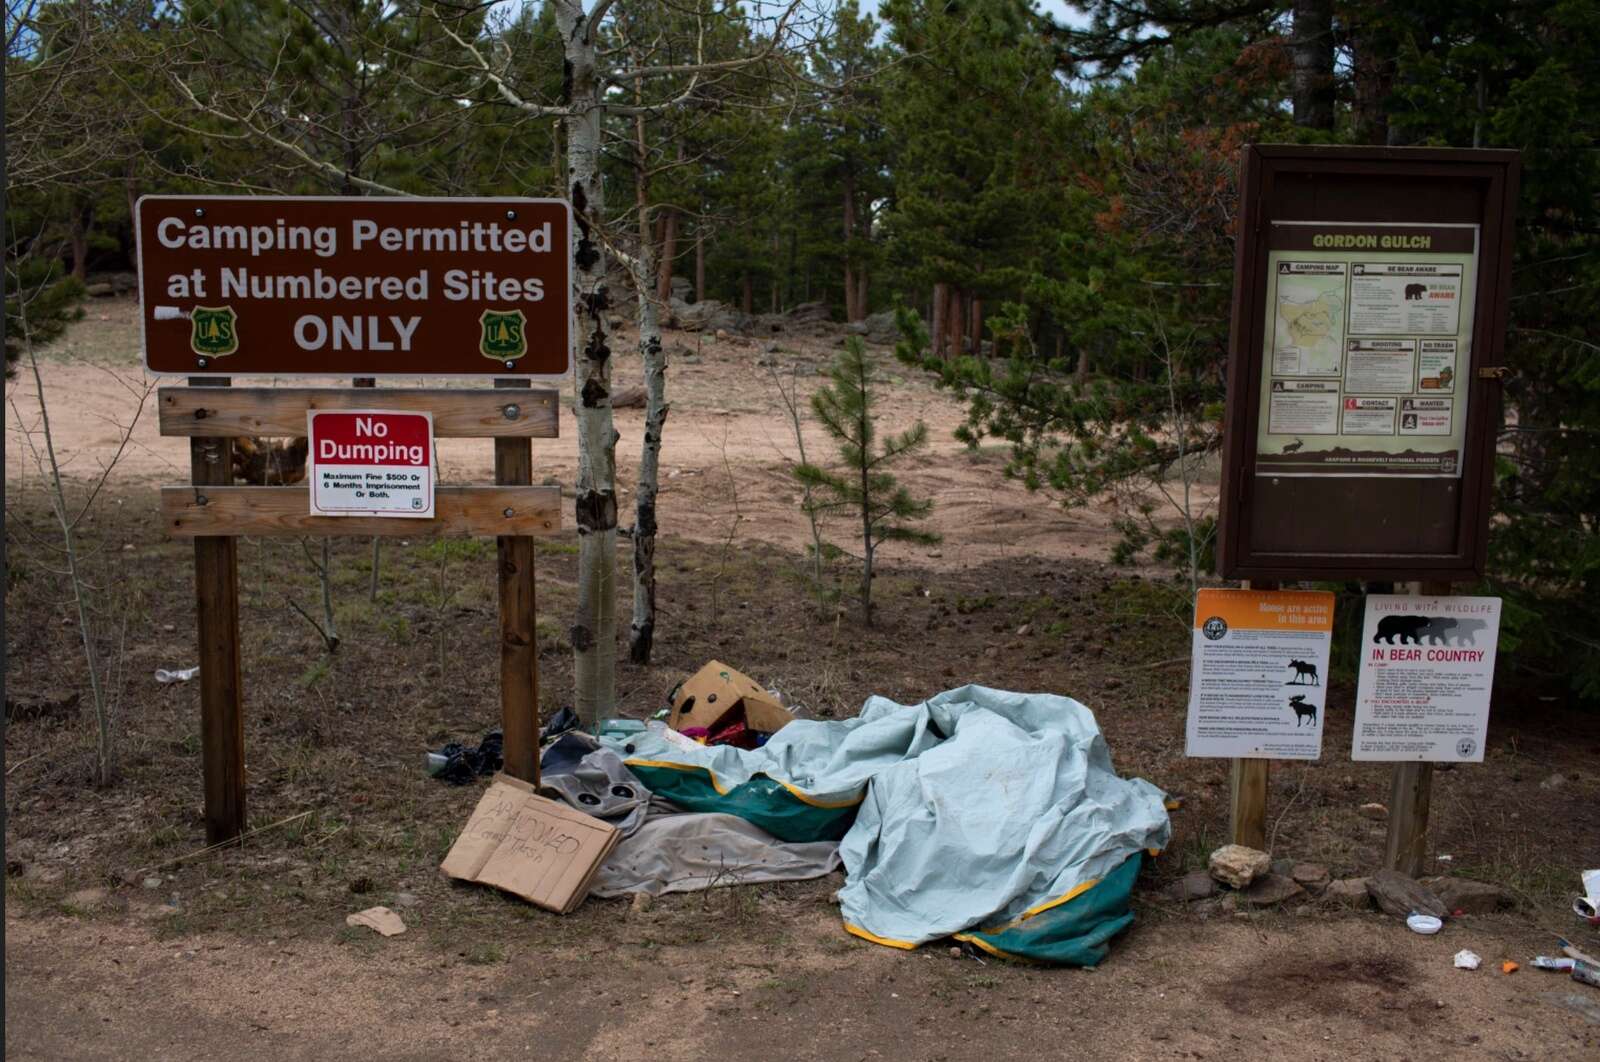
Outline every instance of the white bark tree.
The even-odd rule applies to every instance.
[[[750,13],[716,0],[689,0],[673,7],[674,22],[693,43],[665,51],[629,49],[605,29],[623,0],[546,0],[560,37],[563,69],[559,94],[551,99],[528,77],[505,32],[516,16],[423,6],[427,33],[376,42],[398,58],[392,66],[414,100],[431,100],[447,114],[472,110],[462,84],[488,89],[497,106],[510,106],[520,117],[558,121],[565,141],[565,194],[574,209],[571,270],[576,321],[574,379],[579,461],[574,518],[580,542],[578,602],[570,633],[575,662],[574,709],[591,726],[615,708],[617,523],[616,433],[611,406],[613,340],[607,322],[612,301],[607,278],[607,256],[618,254],[634,274],[641,302],[640,352],[644,362],[648,402],[635,537],[647,546],[641,558],[653,588],[654,503],[661,428],[666,415],[664,358],[651,302],[654,275],[645,217],[626,210],[617,225],[607,214],[601,178],[609,118],[624,122],[611,136],[625,142],[633,139],[630,120],[691,106],[708,82],[768,64],[786,70],[789,51],[824,32],[831,23],[831,5],[814,0],[792,0]],[[181,76],[175,78],[179,97],[222,131],[194,127],[190,131],[222,140],[259,143],[302,169],[367,192],[403,194],[403,190],[354,172],[347,160],[323,158],[295,124],[297,111],[266,105],[272,94],[266,84],[233,96],[201,94]],[[748,26],[751,45],[735,55],[718,58],[708,44],[722,28]],[[653,630],[653,592],[636,606],[635,637]],[[624,254],[632,222],[639,222],[639,255]],[[272,79],[289,77],[275,65],[265,69]]]
[[[565,73],[562,98],[551,105],[525,96],[511,78],[512,56],[489,40],[482,44],[457,37],[470,65],[494,86],[503,100],[525,114],[560,118],[566,133],[568,192],[574,211],[573,278],[578,327],[574,383],[579,439],[579,468],[575,508],[580,541],[578,606],[570,634],[575,656],[575,711],[588,726],[615,708],[617,510],[615,432],[611,402],[611,344],[606,311],[611,304],[606,267],[607,254],[620,254],[621,225],[613,238],[600,180],[606,118],[636,119],[693,104],[705,80],[777,61],[799,38],[798,25],[814,32],[825,16],[799,18],[804,0],[792,0],[774,14],[755,48],[739,57],[709,59],[704,43],[719,21],[745,18],[739,11],[709,1],[681,9],[698,35],[691,60],[633,63],[627,47],[609,46],[602,28],[616,0],[551,0],[563,44]],[[633,275],[640,305],[640,351],[645,370],[647,409],[634,533],[648,585],[635,601],[635,637],[653,638],[653,555],[660,432],[666,416],[665,364],[653,302],[654,256],[649,242],[649,203],[632,219],[638,226],[638,254],[623,256]],[[668,86],[660,96],[650,92],[657,85]]]

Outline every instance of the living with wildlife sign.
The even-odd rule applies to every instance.
[[[1354,760],[1452,762],[1482,762],[1496,655],[1501,602],[1497,597],[1369,595],[1363,631],[1353,743]]]
[[[1192,668],[1185,751],[1191,757],[1314,759],[1320,757],[1326,682],[1334,616],[1334,595],[1328,592],[1201,589],[1197,597],[1192,638]]]
[[[565,201],[530,199],[145,196],[136,208],[143,346],[146,366],[152,373],[176,375],[411,376],[560,376],[571,366],[571,211]]]

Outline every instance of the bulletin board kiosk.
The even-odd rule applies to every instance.
[[[1253,145],[1243,149],[1218,540],[1219,573],[1257,591],[1276,591],[1281,582],[1360,580],[1402,583],[1417,603],[1369,598],[1369,608],[1397,611],[1390,621],[1415,627],[1396,644],[1365,645],[1353,757],[1395,760],[1385,864],[1415,875],[1422,867],[1433,760],[1481,760],[1482,741],[1463,737],[1442,745],[1407,735],[1415,726],[1383,719],[1383,683],[1398,689],[1411,658],[1445,654],[1462,660],[1452,688],[1483,708],[1476,730],[1486,724],[1493,649],[1463,642],[1481,610],[1499,611],[1496,599],[1449,598],[1451,582],[1476,581],[1485,571],[1495,443],[1499,431],[1519,154],[1500,150]],[[1264,846],[1268,753],[1233,758],[1231,830],[1235,843]],[[1321,701],[1315,692],[1297,688],[1280,714],[1303,711]]]

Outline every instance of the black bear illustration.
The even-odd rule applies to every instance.
[[[1427,290],[1426,284],[1412,283],[1406,285],[1404,289],[1404,300],[1418,300],[1422,299]]]
[[[1453,634],[1456,646],[1476,645],[1476,635],[1487,627],[1487,621],[1479,619],[1463,619],[1456,622]]]
[[[1429,645],[1447,645],[1450,631],[1457,626],[1458,621],[1452,618],[1432,617],[1426,626],[1420,629],[1417,633],[1419,641],[1425,637]]]
[[[1430,624],[1429,617],[1420,616],[1390,615],[1381,619],[1373,639],[1374,643],[1381,642],[1394,645],[1394,638],[1398,636],[1401,644],[1420,644],[1419,633]]]

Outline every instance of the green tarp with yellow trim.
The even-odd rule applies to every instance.
[[[786,841],[839,839],[848,880],[840,895],[846,929],[868,940],[903,948],[954,935],[998,955],[1049,962],[1091,966],[1105,955],[1108,940],[1132,921],[1128,901],[1143,853],[1165,848],[1171,831],[1161,791],[1144,780],[1119,778],[1091,711],[1070,698],[965,686],[912,706],[872,697],[856,719],[836,722],[796,720],[759,749],[707,748],[653,732],[632,737],[625,751],[627,765],[657,794],[687,809],[739,814]]]

